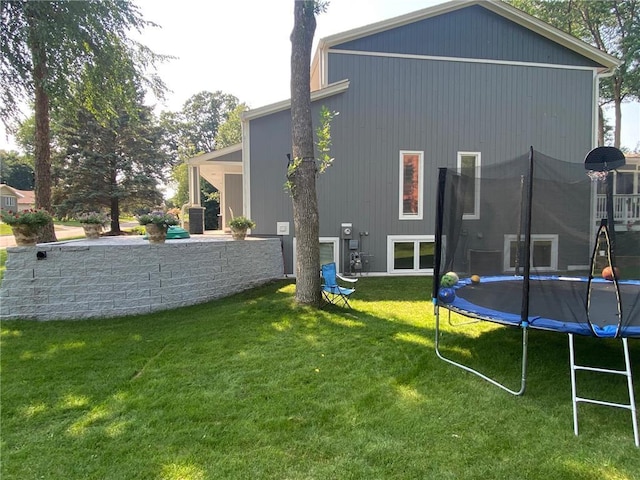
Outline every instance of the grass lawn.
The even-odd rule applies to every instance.
[[[580,436],[574,437],[566,335],[532,331],[529,337],[530,357],[528,392],[516,398],[478,378],[437,359],[433,347],[434,325],[429,278],[361,278],[350,310],[331,308],[321,311],[294,306],[292,283],[282,281],[212,303],[151,315],[107,320],[45,323],[6,321],[2,323],[1,479],[152,479],[175,480],[230,479],[542,479],[620,480],[640,478],[640,450],[634,447],[629,411],[592,405],[580,406]],[[447,327],[442,340],[443,349],[518,387],[519,381],[520,330],[476,323],[461,330]],[[583,362],[619,366],[622,360],[618,342],[579,338],[576,355]],[[579,394],[599,393],[612,401],[626,400],[625,380],[592,375],[580,379]],[[640,344],[632,340],[632,359],[640,370]]]

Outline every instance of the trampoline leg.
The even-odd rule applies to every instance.
[[[521,376],[521,383],[519,391],[513,390],[493,379],[472,368],[452,360],[443,356],[439,349],[440,329],[440,315],[438,305],[435,305],[434,316],[435,314],[435,350],[438,357],[442,360],[477,376],[515,396],[520,396],[524,394],[526,386],[528,349],[528,327],[522,327],[522,353]],[[458,325],[463,325],[467,322],[463,322]]]
[[[633,385],[633,381],[631,369],[631,365],[628,348],[628,340],[626,337],[622,339],[623,343],[625,360],[626,374],[629,394],[633,428],[634,434],[634,439],[636,447],[640,447],[640,441],[638,429],[637,412],[635,401]]]
[[[576,379],[575,358],[574,348],[573,333],[568,333],[569,341],[570,362],[571,384],[572,397],[573,413],[573,419],[574,433],[577,437],[578,433],[578,420],[577,397]]]

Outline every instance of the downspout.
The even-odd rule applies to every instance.
[[[251,209],[250,170],[250,121],[245,118],[243,113],[241,117],[242,135],[242,172],[243,194],[243,215],[251,219]],[[223,220],[225,217],[227,212],[223,212]]]

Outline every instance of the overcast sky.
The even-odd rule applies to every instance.
[[[293,0],[237,0],[233,1],[211,0],[137,0],[145,19],[156,22],[162,28],[148,28],[139,39],[155,52],[178,57],[159,67],[158,72],[170,89],[164,104],[156,105],[159,110],[178,111],[189,97],[201,91],[220,91],[234,95],[252,109],[289,98],[290,94],[290,35],[293,25]],[[328,11],[318,17],[314,46],[320,38],[438,4],[442,0],[331,0]],[[623,146],[640,149],[640,105],[636,104],[623,110]],[[0,134],[0,148],[8,148],[5,136]]]

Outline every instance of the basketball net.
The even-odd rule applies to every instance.
[[[599,182],[606,180],[606,179],[608,175],[608,171],[599,171],[589,170],[587,173],[588,177],[590,178],[592,182]]]

